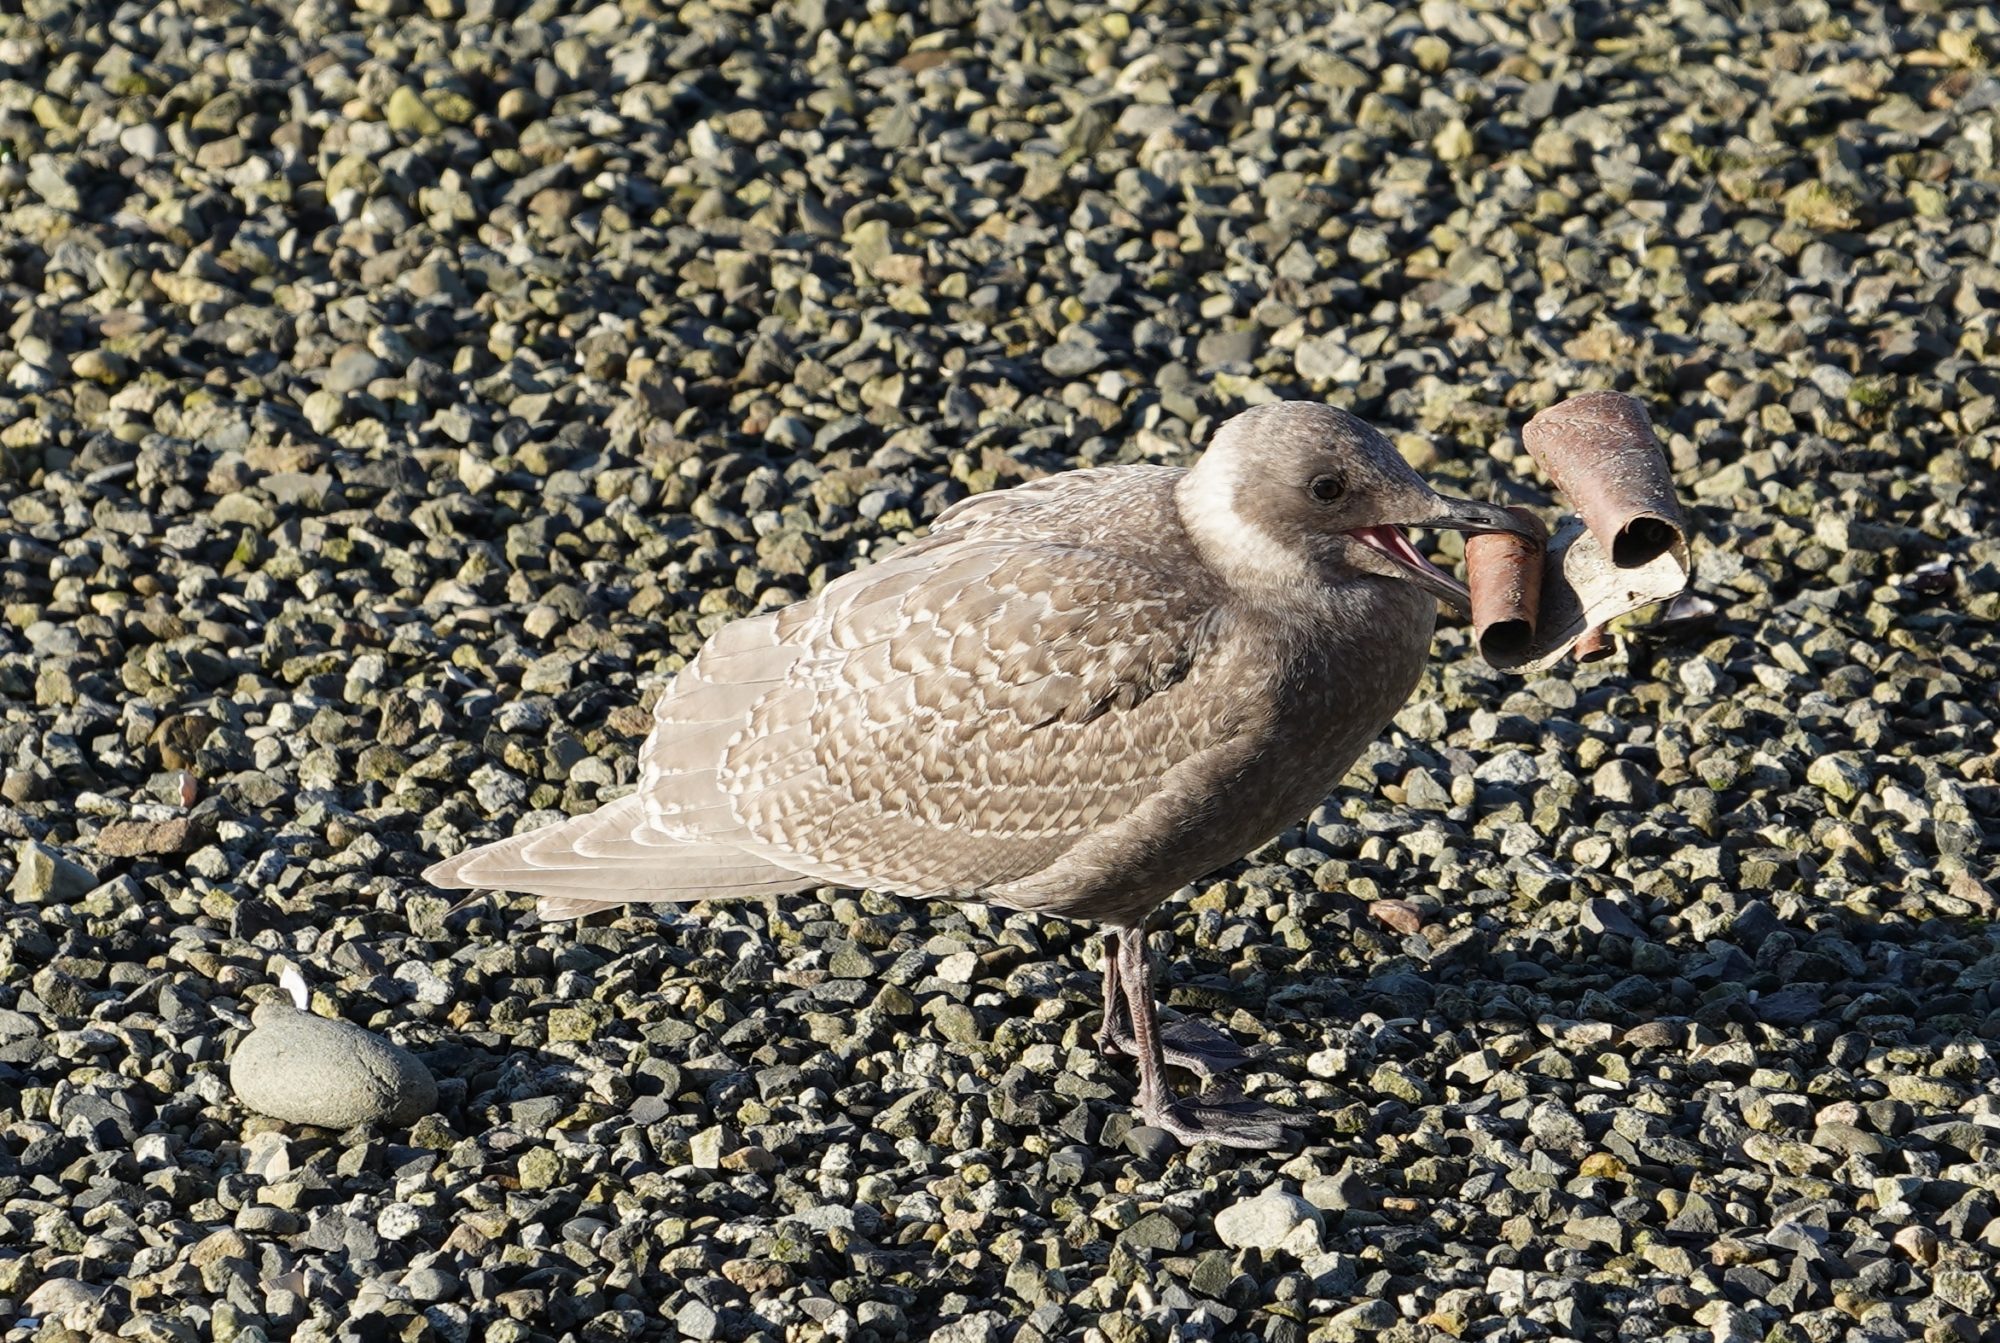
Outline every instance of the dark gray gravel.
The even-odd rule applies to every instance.
[[[564,5],[495,0],[27,4],[0,29],[0,1343],[148,1340],[1263,1340],[2000,1341],[2000,748],[2000,73],[2000,18],[1990,5],[1349,3],[1322,9],[1009,0]],[[1631,390],[1652,407],[1702,534],[1695,601],[1626,630],[1622,657],[1525,681],[1488,672],[1452,627],[1428,690],[1312,821],[1172,907],[1172,1002],[1266,1048],[1248,1090],[1316,1116],[1294,1156],[1183,1152],[1129,1122],[1127,1068],[1094,1056],[1095,945],[1077,928],[851,893],[538,932],[492,901],[454,914],[413,877],[436,854],[601,802],[629,784],[651,694],[712,630],[899,543],[955,498],[1077,463],[1181,459],[1224,414],[1276,395],[1331,399],[1382,425],[1448,489],[1546,504],[1512,431],[1537,409],[1590,386]],[[410,1123],[333,1131],[262,1117],[231,1094],[229,1056],[292,971],[315,1008],[412,1050],[438,1079],[436,1105]]]

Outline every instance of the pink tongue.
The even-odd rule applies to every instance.
[[[1450,576],[1433,564],[1413,546],[1399,527],[1387,524],[1356,529],[1350,534],[1407,565],[1449,579]]]

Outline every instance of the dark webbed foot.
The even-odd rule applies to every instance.
[[[1245,1100],[1220,1102],[1196,1099],[1168,1097],[1142,1113],[1145,1122],[1170,1133],[1186,1146],[1205,1141],[1235,1148],[1264,1151],[1285,1149],[1291,1145],[1291,1122],[1297,1118],[1280,1109]]]
[[[1214,1026],[1192,1019],[1180,1018],[1160,1023],[1159,1036],[1163,1062],[1206,1078],[1222,1075],[1248,1064],[1256,1054]],[[1102,1024],[1095,1038],[1098,1050],[1106,1056],[1124,1055],[1139,1058],[1142,1048],[1123,997],[1116,941],[1107,947],[1103,972],[1105,993]]]
[[[1163,1061],[1168,1065],[1184,1069],[1204,1078],[1218,1076],[1244,1066],[1254,1058],[1253,1052],[1216,1028],[1191,1018],[1161,1023],[1161,1045]],[[1097,1034],[1097,1043],[1103,1053],[1138,1057],[1141,1047],[1122,1012]]]

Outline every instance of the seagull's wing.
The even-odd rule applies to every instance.
[[[449,859],[426,874],[437,884],[485,886],[543,894],[543,913],[564,916],[619,902],[765,894],[825,883],[937,896],[991,890],[1043,871],[1078,843],[1135,812],[1179,765],[1230,740],[1238,728],[1200,685],[1199,669],[1221,638],[1219,601],[1193,568],[1102,530],[1102,494],[1116,490],[1142,526],[1165,527],[1173,470],[1139,467],[1082,472],[967,501],[940,518],[932,536],[830,584],[811,600],[722,628],[679,675],[657,705],[634,794],[594,813]]]
[[[969,527],[964,534],[846,577],[817,601],[788,609],[706,649],[662,702],[640,792],[654,824],[702,845],[721,843],[831,883],[931,896],[991,889],[1040,871],[1082,839],[1135,810],[1177,764],[1227,738],[1231,725],[1187,683],[1219,633],[1215,594],[1189,589],[1186,574],[1126,553]]]

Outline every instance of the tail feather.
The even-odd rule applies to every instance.
[[[718,842],[676,842],[669,836],[647,830],[645,811],[636,798],[627,797],[584,817],[571,819],[474,849],[432,865],[423,875],[431,885],[448,889],[499,889],[538,895],[541,918],[569,918],[628,902],[684,902],[788,893],[817,884],[814,879]]]

